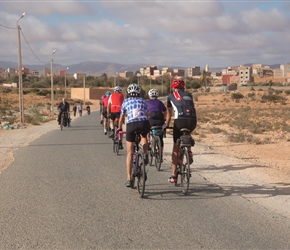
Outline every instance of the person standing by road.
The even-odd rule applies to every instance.
[[[74,117],[76,116],[77,106],[75,104],[73,107],[73,111]]]
[[[185,82],[181,79],[174,79],[171,84],[172,90],[173,92],[168,96],[167,101],[167,109],[166,126],[169,127],[172,115],[174,108],[173,140],[172,163],[172,174],[169,178],[168,181],[172,183],[177,183],[176,172],[178,160],[177,156],[179,148],[180,147],[176,144],[177,140],[181,135],[180,129],[186,128],[192,132],[195,128],[197,123],[196,112],[192,96],[189,92],[185,91]],[[189,162],[191,165],[193,161],[191,149],[189,148]]]
[[[141,87],[134,83],[133,83],[128,86],[127,91],[127,97],[124,101],[121,109],[119,122],[118,131],[122,130],[122,126],[125,120],[125,116],[127,115],[126,131],[126,141],[127,155],[126,160],[127,178],[126,187],[132,187],[133,183],[131,179],[133,154],[134,149],[135,135],[135,131],[141,131],[141,143],[143,147],[143,151],[145,155],[145,159],[144,160],[145,164],[148,164],[148,154],[147,149],[148,145],[147,136],[150,130],[150,125],[147,116],[147,111],[148,107],[146,101],[140,97],[141,91]]]
[[[82,105],[80,102],[79,105],[77,107],[78,113],[79,111],[79,116],[82,116]]]

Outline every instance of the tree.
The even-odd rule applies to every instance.
[[[201,87],[202,85],[206,91],[208,85],[210,84],[212,79],[211,78],[205,70],[203,70],[200,78],[201,83]]]

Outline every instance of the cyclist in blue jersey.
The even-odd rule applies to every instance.
[[[125,121],[125,117],[127,114],[126,131],[126,139],[127,155],[126,159],[127,177],[126,187],[132,187],[133,183],[131,179],[132,167],[132,160],[134,148],[135,136],[135,131],[142,130],[141,137],[141,142],[145,156],[145,164],[148,164],[148,154],[147,149],[148,145],[147,136],[150,130],[150,125],[147,116],[147,111],[148,107],[146,101],[140,97],[141,88],[138,84],[133,83],[128,86],[127,91],[127,98],[123,101],[120,116],[119,122],[118,131],[122,130],[122,125]]]
[[[150,125],[150,128],[154,126],[159,126],[163,127],[165,123],[166,110],[167,110],[164,104],[159,100],[158,99],[159,93],[157,89],[151,89],[148,91],[148,95],[150,99],[151,100],[147,100],[148,110],[148,117]],[[161,163],[163,160],[163,146],[164,148],[163,134],[159,136],[161,144]],[[150,138],[150,134],[148,134],[148,139]]]
[[[180,129],[187,128],[191,133],[195,128],[197,123],[196,112],[192,96],[190,93],[185,91],[185,82],[181,79],[174,79],[171,84],[173,92],[168,96],[167,101],[167,111],[166,126],[169,127],[173,110],[174,110],[173,138],[173,142],[174,142],[173,146],[172,157],[172,174],[168,180],[172,183],[176,183],[177,179],[176,176],[176,172],[178,160],[177,155],[179,146],[176,144],[177,140],[181,135]],[[193,162],[192,153],[189,147],[189,160],[190,164]]]

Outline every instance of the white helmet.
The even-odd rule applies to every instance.
[[[118,92],[121,93],[122,91],[122,87],[118,86],[117,85],[114,89],[114,92]]]
[[[155,97],[158,97],[159,95],[159,93],[157,89],[151,89],[148,91],[148,95],[150,98],[151,99]]]
[[[140,86],[135,83],[130,84],[127,88],[127,92],[129,96],[139,96],[141,92],[141,90]]]

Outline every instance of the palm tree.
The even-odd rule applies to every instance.
[[[201,83],[201,87],[202,85],[206,91],[207,87],[207,85],[212,82],[210,81],[212,80],[211,78],[205,70],[203,70],[200,78]]]

